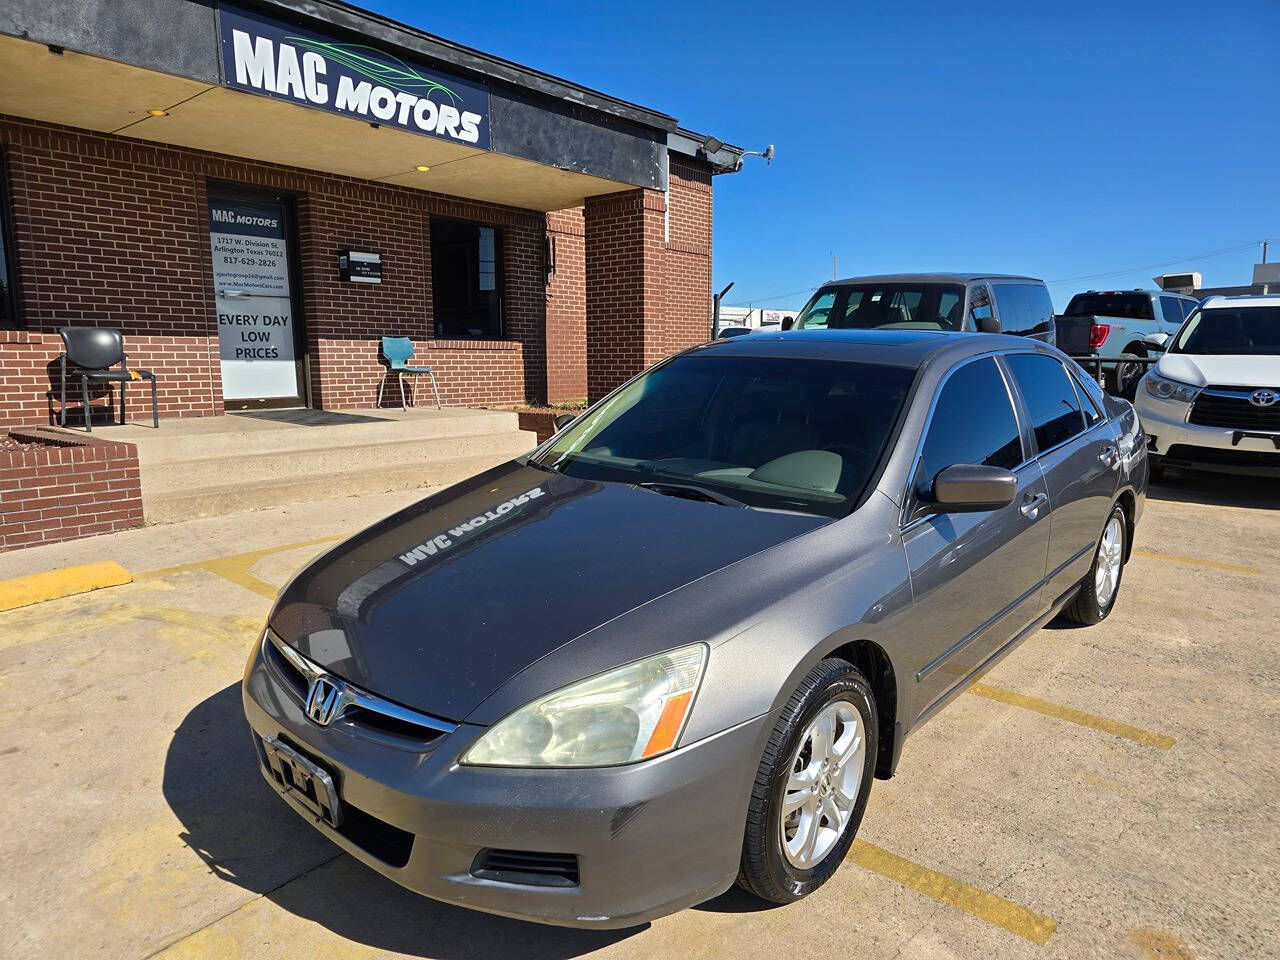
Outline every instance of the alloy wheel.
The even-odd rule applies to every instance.
[[[837,843],[844,832],[856,803],[863,774],[866,746],[859,711],[848,700],[836,700],[823,707],[806,729],[793,756],[783,797],[779,825],[782,850],[788,861],[798,869],[811,869],[819,864]]]
[[[1095,596],[1100,610],[1105,612],[1111,603],[1119,582],[1123,559],[1123,530],[1120,518],[1113,515],[1108,522],[1099,545],[1094,577]]]

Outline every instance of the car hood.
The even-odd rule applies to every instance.
[[[1175,353],[1166,355],[1159,360],[1155,368],[1160,375],[1199,387],[1210,385],[1247,387],[1280,386],[1280,356],[1235,355],[1199,355]]]
[[[282,592],[270,626],[287,642],[332,673],[391,700],[454,721],[461,720],[509,678],[554,649],[660,595],[830,521],[823,517],[730,507],[661,495],[625,484],[580,480],[512,462],[412,505],[329,551],[302,571]],[[618,650],[618,664],[630,659],[627,649]]]

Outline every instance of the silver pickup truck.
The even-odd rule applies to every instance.
[[[1058,321],[1059,330],[1068,325],[1088,325],[1088,352],[1102,358],[1115,358],[1118,362],[1103,365],[1104,385],[1111,394],[1133,400],[1138,382],[1146,371],[1144,365],[1122,361],[1158,354],[1199,302],[1194,298],[1164,291],[1135,289],[1127,291],[1088,291],[1074,295]],[[1063,343],[1067,352],[1075,354],[1076,350]]]

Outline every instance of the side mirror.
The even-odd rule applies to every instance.
[[[795,323],[795,317],[783,317],[780,326],[783,332],[791,330]]]
[[[1001,328],[999,320],[993,316],[986,316],[978,319],[977,324],[978,332],[987,333],[1001,333]]]
[[[571,414],[563,414],[556,417],[553,422],[556,432],[558,432],[574,422],[578,418]]]
[[[978,512],[994,510],[1010,505],[1016,496],[1018,481],[1012,472],[1004,468],[982,465],[958,464],[946,468],[938,474],[933,483],[932,505],[939,513],[962,512]]]

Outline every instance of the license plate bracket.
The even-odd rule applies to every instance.
[[[332,776],[318,765],[274,736],[261,738],[266,761],[273,779],[284,794],[299,803],[318,820],[336,828],[342,823],[342,808]]]

